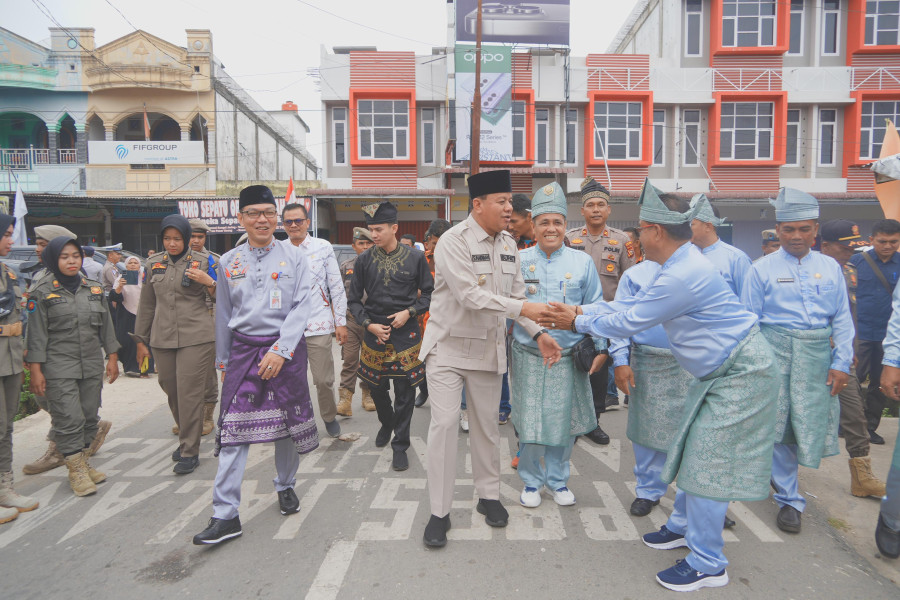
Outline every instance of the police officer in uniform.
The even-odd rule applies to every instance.
[[[161,221],[161,236],[165,251],[148,257],[145,269],[146,281],[142,287],[135,328],[134,337],[138,342],[136,354],[139,363],[153,351],[160,386],[167,395],[170,409],[179,428],[179,447],[172,454],[173,461],[177,462],[173,470],[177,474],[190,474],[199,464],[198,456],[202,429],[204,399],[208,390],[208,369],[215,359],[215,323],[206,303],[208,296],[215,297],[217,273],[212,267],[215,261],[205,252],[192,250],[189,245],[193,228],[182,215],[169,215]]]
[[[592,177],[587,177],[581,184],[582,207],[581,213],[585,220],[585,226],[568,230],[565,237],[572,249],[585,251],[591,256],[599,274],[603,292],[603,301],[610,302],[614,300],[619,280],[623,272],[636,263],[635,250],[629,236],[624,232],[606,225],[611,213],[610,192]],[[609,370],[604,368],[590,376],[591,385],[595,408],[598,415],[606,411],[606,400],[609,381]],[[585,436],[597,444],[606,445],[611,440],[598,424],[598,428]]]
[[[43,473],[63,465],[65,461],[63,456],[57,449],[53,435],[52,425],[47,437],[49,444],[43,456],[23,467],[23,473],[30,475]],[[42,253],[52,239],[59,237],[75,240],[77,236],[67,228],[57,225],[42,225],[34,228],[35,238],[35,250],[38,260],[42,261]],[[88,450],[89,456],[95,453],[102,445],[112,425],[109,421],[101,420],[98,424],[98,428],[96,438]],[[41,261],[41,268],[34,274],[30,284],[23,295],[27,299],[34,288],[49,272]],[[48,411],[46,400],[44,396],[35,394],[35,400],[41,409]]]
[[[470,419],[470,444],[474,484],[479,500],[476,508],[491,527],[506,527],[509,514],[500,502],[499,424],[497,417],[497,400],[500,396],[502,375],[506,370],[506,318],[514,319],[536,342],[549,366],[561,359],[561,347],[534,322],[543,305],[525,301],[525,285],[515,239],[506,231],[512,211],[510,171],[496,170],[469,176],[468,186],[474,209],[466,220],[448,230],[435,248],[435,283],[429,319],[418,358],[425,361],[431,407],[431,421],[428,434],[427,469],[431,516],[424,533],[424,544],[441,548],[447,541],[456,470],[459,413],[463,386],[467,388],[467,407]]]
[[[352,403],[352,397],[355,392],[357,373],[359,366],[361,345],[364,333],[362,326],[356,321],[348,307],[347,314],[347,340],[341,347],[342,360],[343,362],[340,377],[340,400],[338,406],[338,413],[349,411]],[[352,246],[357,255],[344,261],[340,265],[340,270],[345,292],[349,293],[350,285],[353,278],[354,269],[357,257],[374,245],[370,232],[366,228],[357,227],[353,228],[353,239]],[[374,411],[376,408],[368,386],[364,381],[360,381],[362,396],[362,406],[367,411]]]

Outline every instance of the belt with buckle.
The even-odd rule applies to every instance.
[[[23,322],[19,321],[14,323],[6,325],[0,325],[0,337],[7,337],[22,336],[22,323]]]

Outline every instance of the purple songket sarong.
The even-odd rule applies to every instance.
[[[216,437],[215,456],[222,447],[271,442],[291,437],[298,454],[308,453],[319,446],[318,435],[307,382],[307,351],[305,338],[301,338],[292,359],[285,362],[278,376],[265,381],[258,375],[259,363],[278,338],[277,336],[250,336],[234,331],[230,355],[222,390],[220,413]]]

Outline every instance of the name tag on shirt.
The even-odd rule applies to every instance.
[[[777,281],[779,283],[792,283],[795,281],[794,278],[778,278]]]
[[[487,254],[478,254],[476,255],[471,255],[472,261],[475,262],[490,262],[490,256]]]
[[[515,255],[509,255],[501,254],[501,261],[504,262],[515,262]]]

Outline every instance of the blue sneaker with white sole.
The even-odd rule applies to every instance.
[[[684,535],[677,534],[667,529],[664,524],[659,531],[646,534],[642,537],[644,544],[652,548],[666,550],[687,546],[686,540]]]
[[[722,587],[728,584],[728,576],[725,568],[716,574],[708,574],[697,571],[690,566],[686,560],[678,560],[675,565],[657,574],[656,579],[658,583],[670,590],[683,592],[694,591],[707,587]]]

